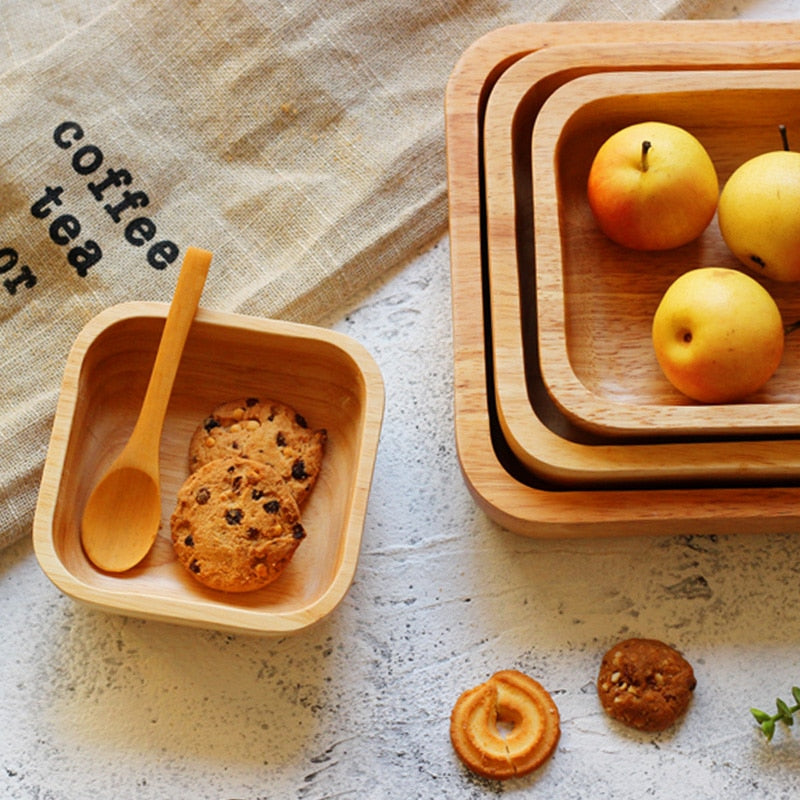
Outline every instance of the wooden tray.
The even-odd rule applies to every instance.
[[[466,51],[454,69],[447,86],[445,111],[447,150],[453,314],[455,435],[462,472],[467,486],[480,508],[499,524],[519,534],[538,537],[618,536],[644,534],[782,532],[796,531],[800,522],[800,488],[779,486],[726,488],[696,486],[687,488],[563,490],[536,478],[518,462],[503,438],[495,406],[492,336],[486,259],[485,192],[482,152],[485,105],[498,78],[518,59],[550,45],[604,42],[641,42],[643,47],[658,42],[695,41],[729,42],[738,50],[737,41],[789,42],[798,39],[798,25],[780,22],[670,22],[652,23],[554,23],[518,25],[500,29],[480,38]]]
[[[506,442],[528,470],[550,481],[571,486],[607,486],[611,483],[635,485],[659,482],[793,480],[800,474],[800,439],[780,442],[759,440],[658,441],[641,439],[634,443],[588,435],[561,414],[544,387],[540,374],[536,305],[532,183],[530,154],[533,125],[543,103],[555,90],[588,71],[610,71],[612,63],[627,71],[658,66],[665,70],[713,68],[724,62],[727,69],[749,64],[752,70],[761,69],[765,58],[787,69],[800,65],[800,45],[741,41],[735,49],[735,65],[730,60],[732,48],[714,43],[653,43],[648,45],[604,44],[548,47],[520,59],[498,79],[487,102],[484,124],[486,199],[487,262],[498,419]]]
[[[542,380],[561,411],[575,423],[601,433],[613,435],[710,435],[797,434],[800,430],[800,340],[788,336],[782,364],[763,390],[741,403],[718,405],[695,404],[671,386],[657,364],[651,340],[652,316],[669,283],[692,266],[740,267],[720,235],[716,219],[695,243],[662,253],[639,253],[616,245],[604,236],[594,220],[586,198],[587,177],[594,155],[606,137],[627,125],[653,118],[683,127],[699,137],[711,156],[723,185],[734,168],[759,153],[782,148],[778,125],[782,123],[800,136],[800,73],[786,70],[734,71],[595,73],[569,81],[550,96],[536,116],[532,145],[535,251],[539,354]],[[776,300],[787,323],[800,319],[800,294],[796,285],[763,280],[762,284]]]

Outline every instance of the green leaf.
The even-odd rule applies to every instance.
[[[770,716],[770,718],[762,722],[760,727],[767,739],[767,741],[771,741],[775,730],[775,722]]]
[[[778,698],[776,701],[776,706],[779,713],[782,719],[787,722],[788,725],[792,723],[788,721],[792,719],[791,711],[786,703],[782,699]]]
[[[791,690],[794,699],[797,704],[800,705],[800,687],[794,686]]]
[[[765,722],[770,719],[771,719],[771,715],[761,710],[755,708],[751,708],[750,711],[753,716],[757,722],[761,723]]]

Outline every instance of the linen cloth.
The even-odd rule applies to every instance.
[[[462,52],[484,33],[510,23],[553,20],[690,18],[709,15],[709,3],[630,0],[588,2],[471,0],[417,2],[364,0],[4,0],[0,14],[0,334],[3,377],[0,410],[0,547],[29,533],[65,358],[80,328],[107,305],[130,300],[170,300],[184,249],[193,244],[215,253],[201,304],[219,310],[316,323],[388,269],[404,263],[445,232],[447,219],[443,103],[446,80]]]

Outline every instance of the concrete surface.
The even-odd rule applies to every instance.
[[[349,594],[331,616],[307,632],[279,639],[250,638],[123,618],[90,610],[61,595],[40,571],[28,539],[0,553],[0,613],[4,630],[0,659],[0,797],[16,800],[215,798],[222,800],[269,798],[475,798],[493,796],[601,798],[792,798],[800,796],[800,745],[796,729],[780,727],[770,744],[758,733],[747,709],[752,705],[768,708],[800,681],[800,607],[795,596],[800,582],[799,536],[694,536],[545,542],[524,538],[498,528],[475,507],[461,478],[454,446],[448,245],[446,238],[332,319],[331,326],[364,342],[383,370],[387,393],[386,413],[359,567]],[[509,666],[529,673],[551,690],[562,715],[562,737],[553,759],[536,775],[499,785],[474,777],[457,761],[448,738],[448,715],[460,692]],[[639,734],[612,723],[599,707],[593,685],[602,652],[616,640],[631,635],[655,636],[676,645],[694,665],[699,687],[683,724],[661,735]],[[741,16],[791,16],[795,3],[738,4]]]

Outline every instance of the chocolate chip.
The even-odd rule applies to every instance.
[[[243,475],[237,475],[232,482],[232,490],[238,493],[240,490],[243,479]]]
[[[189,570],[197,575],[201,570],[199,562],[194,558],[189,565]]]
[[[307,428],[308,426],[306,419],[300,414],[296,412],[295,417],[296,423],[302,428]]]
[[[286,446],[286,440],[283,433],[279,432],[276,436],[276,444],[282,448]]]
[[[301,539],[305,538],[306,534],[302,524],[296,523],[293,528],[292,535],[294,539]]]
[[[264,496],[264,492],[260,489],[254,488],[251,493],[251,496],[254,501],[258,501]]]
[[[203,426],[207,433],[215,428],[220,426],[220,421],[213,417],[209,417],[204,420]]]
[[[225,517],[226,522],[230,525],[236,525],[240,524],[244,515],[241,509],[236,508],[226,510]]]
[[[272,500],[263,505],[264,510],[268,513],[274,514],[280,512],[280,504],[278,500]]]
[[[186,536],[184,540],[184,544],[188,547],[194,547],[194,542],[193,538],[191,534],[190,534]]]
[[[248,397],[245,402],[247,407],[251,407],[259,403],[259,399],[255,397]]]
[[[304,480],[309,477],[305,469],[304,459],[299,458],[293,463],[291,472],[292,476],[295,480]]]
[[[202,487],[197,490],[195,495],[195,499],[198,505],[202,505],[206,504],[209,500],[211,496],[210,490],[206,487]]]
[[[247,538],[250,540],[255,540],[259,538],[261,534],[260,530],[254,527],[250,527],[247,531]]]

